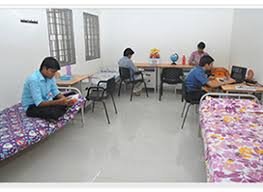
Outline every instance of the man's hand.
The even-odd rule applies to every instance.
[[[211,80],[215,80],[215,77],[213,76],[211,76],[207,79]]]
[[[237,81],[231,78],[228,79],[228,80],[223,83],[226,84],[231,84],[236,82]]]
[[[61,105],[68,105],[69,101],[70,100],[66,97],[63,97],[57,100],[55,100],[56,102],[56,104]]]

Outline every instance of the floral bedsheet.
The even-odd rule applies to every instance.
[[[68,109],[64,116],[60,117],[57,121],[48,121],[38,118],[31,118],[27,117],[22,107],[21,103],[20,103],[9,108],[7,108],[0,112],[0,161],[10,157],[19,152],[23,150],[29,146],[34,144],[45,138],[59,129],[65,126],[68,121],[74,118],[74,116],[80,109],[85,102],[85,98],[79,96],[78,102]]]
[[[214,98],[208,97],[200,104],[200,123],[205,150],[205,157],[208,182],[263,182],[263,112],[262,114],[263,106],[252,100],[246,99]]]

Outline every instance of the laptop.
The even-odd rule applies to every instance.
[[[232,77],[235,81],[236,79],[236,83],[241,83],[245,81],[246,76],[247,68],[236,66],[232,66],[231,75],[231,79]]]

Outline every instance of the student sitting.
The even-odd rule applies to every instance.
[[[130,48],[126,48],[124,51],[123,56],[118,62],[119,67],[129,68],[130,71],[132,76],[131,75],[131,79],[133,79],[133,80],[137,78],[137,76],[132,74],[138,71],[138,69],[135,65],[131,59],[131,58],[134,53],[134,51]],[[141,82],[140,82],[136,84],[134,88],[133,93],[138,96],[139,96],[142,90],[143,86]]]
[[[58,70],[60,70],[60,66],[58,62],[54,57],[48,57],[43,60],[39,70],[37,70],[30,76],[29,76],[25,82],[22,97],[22,105],[28,117],[37,117],[49,120],[57,120],[61,116],[62,116],[66,113],[67,107],[69,104],[69,100],[59,91],[55,81],[55,75]]]
[[[205,55],[200,59],[199,66],[196,67],[192,69],[188,75],[185,80],[185,85],[187,93],[192,100],[200,100],[200,99],[206,92],[202,90],[202,87],[206,85],[210,86],[208,87],[216,88],[221,86],[222,85],[232,83],[235,81],[232,79],[227,80],[229,81],[221,82],[217,81],[207,77],[206,71],[210,71],[212,68],[214,59],[210,56],[209,55]]]
[[[198,66],[201,56],[202,58],[204,55],[208,55],[205,51],[204,53],[205,46],[206,46],[204,42],[200,42],[197,46],[198,49],[196,51],[192,52],[192,53],[189,59],[188,63],[191,65]]]

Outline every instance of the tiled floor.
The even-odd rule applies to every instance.
[[[193,106],[191,110],[183,130],[179,129],[182,121],[180,116],[183,105],[180,100],[181,96],[172,91],[166,90],[160,103],[158,100],[158,95],[152,92],[149,93],[149,98],[146,98],[144,94],[138,97],[134,96],[133,101],[130,103],[128,93],[122,92],[121,98],[116,96],[116,104],[119,112],[116,116],[111,100],[106,101],[111,122],[108,126],[102,105],[98,104],[93,114],[89,109],[85,114],[86,120],[85,128],[81,127],[80,116],[75,120],[63,129],[52,135],[44,142],[36,145],[30,150],[24,153],[19,157],[4,166],[0,167],[0,181],[5,182],[115,182],[203,182],[206,180],[202,140],[198,135],[198,114]]]

